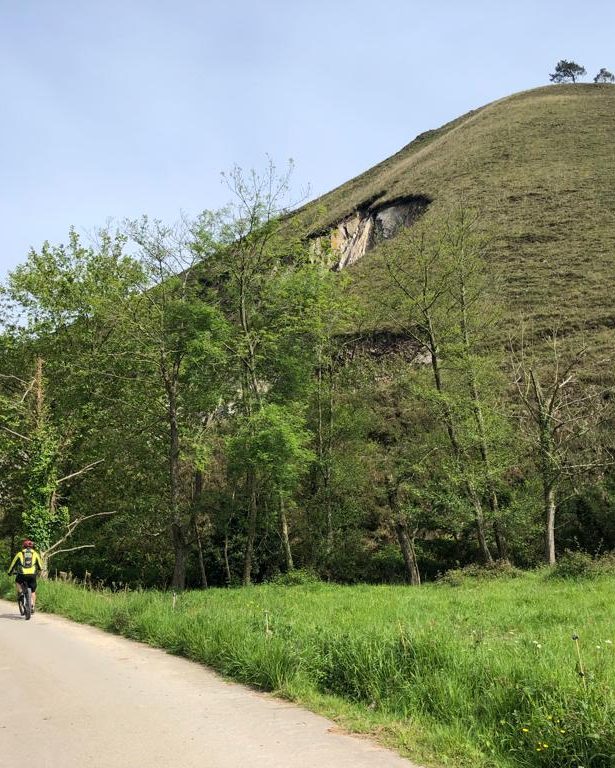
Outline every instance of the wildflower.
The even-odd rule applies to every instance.
[[[543,743],[542,746],[545,750],[546,749],[550,746],[546,743]]]
[[[608,639],[603,641],[605,642],[603,643],[611,645],[613,644],[611,640]]]
[[[548,715],[546,716],[548,720],[552,720],[553,719],[551,715]]]
[[[523,730],[521,731],[526,733],[529,732],[529,729],[524,727],[525,728],[520,729]]]
[[[560,729],[560,733],[563,734],[567,733],[566,732],[566,730]]]

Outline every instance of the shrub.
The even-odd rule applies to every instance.
[[[596,566],[600,574],[615,575],[615,552],[608,552],[599,557],[596,562]]]
[[[486,565],[471,564],[462,568],[452,569],[438,576],[437,582],[441,584],[445,584],[449,586],[461,586],[465,584],[469,581],[482,581],[487,580],[516,578],[522,575],[523,571],[515,567],[508,560],[497,560],[490,564]]]
[[[568,579],[595,578],[599,573],[599,568],[596,562],[589,553],[577,551],[566,550],[560,557],[558,561],[549,574],[553,578]]]
[[[319,576],[314,570],[308,569],[295,569],[285,573],[279,574],[272,578],[270,583],[283,586],[298,586],[317,583],[321,581]]]

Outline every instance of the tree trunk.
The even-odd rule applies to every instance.
[[[549,565],[555,565],[556,561],[555,546],[555,521],[556,507],[555,490],[553,486],[549,485],[545,485],[544,492],[544,498],[546,525],[546,560]]]
[[[463,268],[459,268],[460,286],[461,326],[469,390],[472,404],[472,409],[479,439],[479,450],[489,493],[489,504],[492,514],[494,532],[499,559],[507,559],[507,551],[506,542],[500,528],[498,520],[499,512],[499,503],[496,491],[492,484],[490,476],[490,463],[483,412],[477,384],[475,370],[471,361],[471,346],[468,326],[465,276]],[[486,562],[492,563],[493,559],[486,541],[484,521],[483,521],[478,532],[481,549]],[[482,505],[480,505],[479,518],[483,520]]]
[[[509,561],[509,557],[508,544],[500,523],[496,518],[493,523],[493,527],[494,535],[498,552],[498,559],[504,561]]]
[[[444,420],[449,439],[457,465],[464,478],[463,485],[473,508],[477,537],[482,556],[486,563],[492,563],[493,559],[486,538],[484,518],[481,501],[463,471],[460,446],[457,437],[450,407],[445,402],[444,409]],[[429,316],[427,322],[429,349],[436,390],[442,395],[444,389],[441,376],[439,351],[431,319]]]
[[[470,490],[474,510],[475,520],[479,545],[485,563],[492,564],[493,560],[487,541],[485,531],[485,524],[482,504],[474,489]],[[469,482],[467,487],[470,487]]]
[[[320,350],[317,377],[318,384],[317,391],[318,424],[317,435],[317,441],[319,465],[319,473],[322,479],[322,489],[324,501],[325,517],[325,557],[327,564],[332,554],[334,539],[332,506],[331,499],[331,464],[333,421],[333,366],[331,360],[327,361],[328,381],[326,386],[323,382],[322,350]],[[327,388],[326,401],[326,416],[324,404],[325,400],[325,387]]]
[[[390,477],[387,482],[387,494],[389,507],[392,514],[394,526],[406,568],[406,576],[409,584],[418,586],[421,582],[416,556],[414,544],[414,536],[409,535],[407,522],[400,509],[398,497],[398,488]]]
[[[208,584],[204,562],[202,543],[200,531],[198,523],[198,515],[201,504],[203,485],[203,472],[197,469],[194,474],[193,493],[193,527],[197,546],[199,565],[201,576],[201,581],[203,588],[208,588]]]
[[[287,572],[294,570],[294,565],[290,543],[288,525],[284,503],[283,495],[280,492],[279,497],[280,528],[284,552],[286,568]]]
[[[43,370],[44,360],[40,357],[36,357],[35,380],[35,397],[36,403],[35,407],[36,421],[37,430],[43,428],[44,395]]]
[[[174,550],[174,570],[171,585],[173,589],[184,590],[186,582],[186,567],[188,548],[185,538],[182,526],[174,523],[172,526],[172,538]]]
[[[169,466],[169,496],[172,538],[175,560],[172,581],[172,587],[178,589],[185,589],[186,565],[188,550],[185,527],[181,518],[179,503],[180,477],[180,449],[178,417],[176,365],[173,366],[173,373],[169,372],[163,356],[161,354],[161,370],[167,396],[167,414],[169,430],[168,460]]]
[[[232,576],[228,556],[228,548],[229,544],[228,537],[228,531],[225,531],[224,546],[223,554],[224,556],[225,576],[227,588],[231,586],[232,580]]]
[[[416,553],[414,545],[414,537],[409,535],[407,524],[403,521],[398,519],[395,528],[398,540],[405,564],[407,577],[410,584],[416,586],[421,585],[421,580],[416,557]]]
[[[258,513],[258,508],[255,484],[256,482],[253,470],[249,470],[248,475],[249,507],[246,546],[245,551],[243,575],[243,585],[248,587],[251,583],[254,544],[256,535],[256,529]]]
[[[195,536],[197,544],[199,565],[201,576],[202,587],[206,589],[208,588],[208,584],[204,562],[203,552],[202,545],[201,537],[197,521],[195,516],[194,523],[194,528]]]
[[[554,458],[556,452],[552,432],[550,428],[550,413],[544,403],[540,402],[539,418],[540,430],[540,467],[542,479],[545,522],[545,560],[550,565],[554,565],[556,561],[555,547],[556,486],[557,487],[558,468]]]

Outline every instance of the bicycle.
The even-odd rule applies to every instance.
[[[30,619],[32,614],[32,589],[24,584],[18,598],[18,603],[20,614],[25,617],[26,621]]]

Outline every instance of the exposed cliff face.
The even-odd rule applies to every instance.
[[[409,196],[381,204],[374,203],[364,206],[342,220],[326,235],[319,235],[313,238],[314,250],[318,253],[331,251],[334,269],[340,270],[357,262],[368,251],[380,242],[394,237],[402,228],[411,226],[426,210],[432,200],[422,196]]]
[[[388,358],[397,358],[409,363],[417,365],[423,365],[431,363],[431,356],[425,350],[424,346],[402,333],[397,333],[389,331],[377,331],[366,335],[362,334],[355,337],[348,335],[343,337],[343,342],[339,352],[338,362],[342,364],[354,360],[359,356],[364,356],[378,360],[384,360]]]

